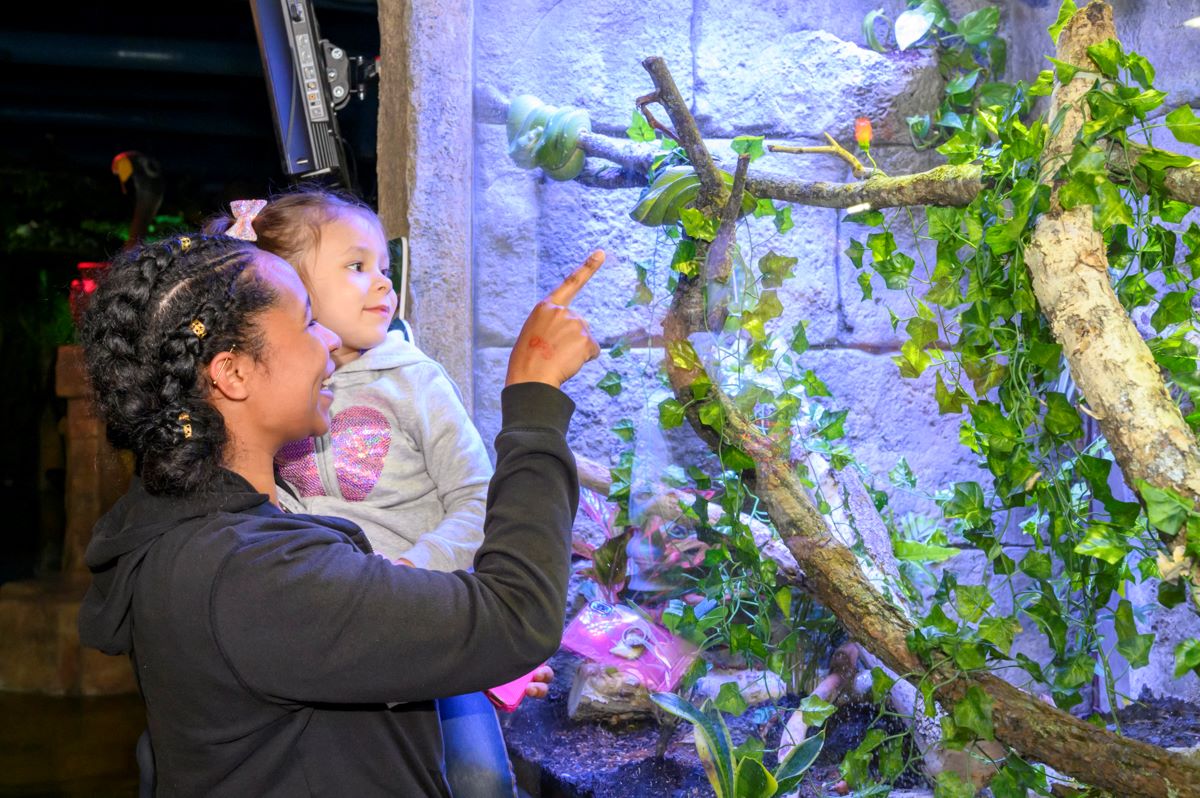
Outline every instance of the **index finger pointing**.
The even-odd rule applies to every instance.
[[[605,260],[606,256],[603,250],[595,250],[588,257],[583,264],[573,272],[555,289],[546,298],[549,302],[562,306],[569,305],[582,287],[588,282]]]

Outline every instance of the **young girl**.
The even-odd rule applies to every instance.
[[[482,538],[482,523],[491,464],[455,386],[442,367],[420,352],[400,331],[387,332],[398,305],[390,277],[387,243],[379,218],[355,198],[319,189],[302,189],[272,199],[235,202],[235,219],[217,218],[208,228],[244,237],[293,264],[311,293],[314,317],[341,337],[342,346],[334,351],[332,426],[328,434],[283,447],[275,462],[290,491],[283,504],[299,512],[345,516],[361,526],[376,552],[403,564],[448,571],[470,568]],[[513,795],[512,773],[495,713],[485,696],[477,693],[440,700],[448,775],[455,797],[478,798]],[[545,684],[534,683],[530,695],[545,695]],[[549,679],[547,668],[538,676]]]
[[[232,239],[194,236],[149,245],[116,258],[90,302],[80,329],[88,371],[111,441],[136,455],[137,473],[129,491],[97,525],[86,556],[95,577],[79,613],[80,640],[109,654],[130,654],[145,701],[162,793],[181,796],[450,795],[441,767],[441,742],[433,696],[473,691],[515,677],[555,651],[561,636],[577,479],[564,435],[573,406],[555,387],[599,351],[582,321],[561,309],[594,269],[588,266],[534,310],[517,341],[502,402],[505,424],[497,440],[497,464],[475,573],[441,573],[397,565],[373,554],[357,526],[342,519],[283,513],[277,506],[273,458],[285,443],[328,431],[332,398],[327,385],[341,341],[313,319],[307,293],[295,272],[279,258]]]

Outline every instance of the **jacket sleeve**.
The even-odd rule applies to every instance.
[[[247,688],[279,702],[363,703],[422,700],[480,690],[511,680],[555,653],[561,639],[569,564],[571,527],[579,498],[574,459],[563,437],[574,405],[563,393],[544,385],[529,383],[507,387],[502,395],[504,425],[496,440],[498,464],[488,492],[484,542],[476,556],[476,573],[443,573],[394,565],[380,557],[363,554],[344,535],[305,516],[264,519],[224,561],[213,584],[209,612],[214,638],[230,668]]]
[[[431,362],[429,366],[429,378],[421,381],[417,431],[427,472],[435,485],[445,515],[435,528],[420,537],[414,546],[402,555],[418,567],[444,571],[465,569],[471,566],[476,552],[483,540],[483,525],[488,483],[492,473],[491,464],[481,438],[463,404],[458,389],[440,366]]]

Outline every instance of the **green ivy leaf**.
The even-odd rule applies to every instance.
[[[951,519],[957,518],[962,519],[967,526],[973,528],[980,528],[990,523],[991,517],[985,501],[982,489],[978,483],[971,481],[953,483],[951,496],[941,503],[944,515]]]
[[[695,239],[706,241],[711,241],[715,238],[718,228],[717,220],[708,217],[696,208],[685,208],[680,213],[680,219],[688,236]]]
[[[955,587],[956,610],[961,618],[969,623],[977,623],[985,612],[993,605],[994,601],[987,586],[983,585],[960,585]]]
[[[634,141],[643,142],[655,140],[655,133],[653,128],[649,124],[642,113],[635,107],[632,112],[631,122],[626,131],[628,138]]]
[[[1118,188],[1108,180],[1102,180],[1096,184],[1098,199],[1096,204],[1095,225],[1097,230],[1106,230],[1118,224],[1131,226],[1135,224],[1132,212],[1122,197]]]
[[[609,370],[600,380],[597,384],[597,387],[612,396],[616,396],[621,393],[623,389],[621,376],[617,371]]]
[[[817,376],[813,370],[810,369],[805,371],[801,379],[801,383],[804,388],[806,393],[810,398],[821,397],[831,397],[832,395],[825,383]]]
[[[981,44],[987,39],[995,35],[999,20],[999,9],[995,7],[986,7],[968,14],[959,22],[957,31],[968,44],[975,45]]]
[[[1195,671],[1200,677],[1200,639],[1192,638],[1183,641],[1177,646],[1174,653],[1175,659],[1174,678],[1180,678],[1189,671]]]
[[[1148,519],[1153,526],[1168,535],[1173,536],[1177,534],[1180,528],[1187,520],[1192,508],[1192,503],[1172,490],[1158,488],[1144,481],[1138,481],[1138,491],[1146,505]]]
[[[1165,328],[1191,319],[1193,315],[1191,300],[1194,294],[1193,289],[1185,292],[1170,292],[1163,297],[1158,307],[1151,317],[1151,324],[1157,332],[1161,332]]]
[[[689,277],[696,277],[699,271],[699,263],[697,259],[697,249],[694,241],[687,239],[682,239],[676,246],[670,267],[682,275]]]
[[[792,218],[792,211],[791,206],[786,206],[776,212],[774,223],[778,233],[785,234],[795,227]]]
[[[1165,121],[1171,132],[1178,141],[1186,143],[1200,145],[1200,121],[1190,106],[1183,105],[1166,115]]]
[[[1074,690],[1091,681],[1095,671],[1096,664],[1091,654],[1085,651],[1075,654],[1058,672],[1055,679],[1055,686],[1063,690]]]
[[[1059,36],[1062,30],[1078,10],[1074,0],[1064,0],[1060,8],[1056,21],[1048,29],[1048,33],[1055,44],[1058,43]]]
[[[758,261],[759,270],[763,276],[762,285],[766,288],[782,286],[783,282],[793,276],[793,270],[798,262],[798,258],[780,255],[771,250]]]
[[[1032,578],[1040,580],[1049,580],[1052,574],[1052,564],[1049,555],[1045,552],[1033,550],[1027,553],[1019,565],[1021,571]]]
[[[1082,423],[1079,414],[1063,393],[1051,392],[1046,395],[1047,408],[1044,418],[1044,425],[1047,432],[1059,440],[1065,442],[1077,439],[1083,434]]]
[[[896,540],[893,545],[896,558],[900,561],[922,563],[939,563],[949,559],[961,553],[961,549],[906,540]]]
[[[993,701],[989,695],[976,685],[972,685],[967,690],[964,698],[955,704],[952,712],[954,721],[957,727],[972,731],[978,740],[991,740],[994,736],[992,717]]]
[[[610,429],[620,440],[627,443],[632,441],[636,434],[636,428],[632,420],[628,419],[621,419],[613,425]]]
[[[669,398],[660,403],[658,407],[659,411],[659,423],[661,428],[665,430],[675,428],[681,426],[685,415],[685,411],[684,407],[680,402],[673,398]]]
[[[702,367],[699,357],[691,343],[685,340],[673,340],[668,345],[668,352],[673,364],[680,369],[690,371],[701,371]]]
[[[789,341],[789,347],[795,354],[802,354],[808,350],[809,346],[806,330],[806,323],[801,319],[793,328],[792,335]]]
[[[698,413],[699,420],[704,424],[719,432],[723,429],[725,417],[723,408],[719,402],[715,401],[710,401],[701,406]]]
[[[930,357],[914,340],[910,339],[904,342],[901,347],[901,354],[891,358],[897,365],[902,378],[918,378],[932,362]]]
[[[965,393],[957,385],[952,393],[944,383],[941,372],[937,371],[935,378],[935,396],[940,414],[953,414],[961,412],[965,401],[970,401]]]
[[[895,486],[907,488],[911,489],[916,487],[916,477],[904,456],[900,456],[896,464],[888,473],[890,483]]]
[[[1074,547],[1073,551],[1078,554],[1094,557],[1112,565],[1120,563],[1128,553],[1129,549],[1119,529],[1110,524],[1102,522],[1095,522],[1089,526],[1086,536]]]
[[[848,414],[849,410],[839,410],[841,411],[826,412],[821,416],[817,423],[816,433],[828,441],[835,441],[845,436],[844,426]]]
[[[731,141],[731,149],[739,155],[749,155],[751,162],[764,155],[763,142],[765,137],[761,136],[738,136]]]
[[[1155,639],[1155,634],[1138,634],[1131,603],[1123,598],[1119,603],[1114,618],[1114,626],[1118,639],[1117,650],[1127,661],[1132,668],[1140,668],[1148,665],[1150,652]]]
[[[993,644],[1004,655],[1008,655],[1016,634],[1020,632],[1022,628],[1016,618],[1009,616],[1003,617],[991,617],[982,619],[979,624],[979,634],[981,638]]]

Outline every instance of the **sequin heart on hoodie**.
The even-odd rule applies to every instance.
[[[331,422],[329,437],[331,443],[337,482],[343,498],[349,501],[364,501],[380,479],[391,441],[391,427],[383,413],[370,406],[353,406],[336,413]],[[277,454],[275,461],[281,475],[286,481],[296,487],[302,497],[325,495],[317,463],[314,440],[310,438],[286,444]]]

